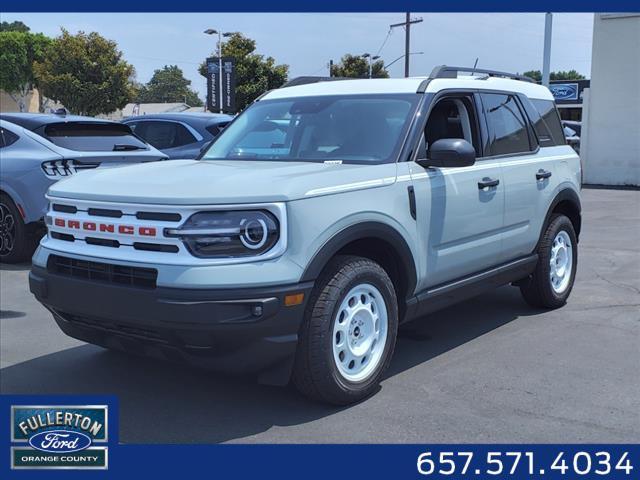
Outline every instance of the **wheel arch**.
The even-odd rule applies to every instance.
[[[317,279],[330,260],[337,255],[348,254],[366,257],[378,262],[387,272],[391,278],[398,294],[400,311],[404,310],[407,297],[413,294],[417,280],[417,274],[413,254],[405,238],[393,227],[381,222],[370,221],[352,225],[342,230],[325,243],[313,257],[303,273],[301,281],[311,281]]]
[[[569,218],[574,228],[577,238],[579,239],[582,224],[581,211],[581,202],[578,193],[574,190],[570,188],[565,188],[556,195],[548,208],[542,228],[539,236],[538,245],[553,214],[563,214]]]

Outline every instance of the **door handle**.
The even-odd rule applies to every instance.
[[[536,179],[539,180],[546,179],[552,176],[552,172],[544,170],[545,169],[540,169],[536,174]]]
[[[480,181],[478,183],[478,188],[481,189],[492,187],[495,187],[499,185],[499,179],[493,179],[489,177],[485,177]]]

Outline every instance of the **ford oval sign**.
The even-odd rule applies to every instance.
[[[549,88],[556,101],[561,100],[577,100],[579,87],[577,83],[568,83],[566,84],[553,84],[549,85]]]
[[[69,430],[50,430],[38,433],[31,436],[28,441],[29,445],[34,448],[41,451],[51,453],[68,453],[80,451],[89,447],[92,442],[91,438],[87,435],[80,432]]]

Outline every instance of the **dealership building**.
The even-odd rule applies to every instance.
[[[584,171],[584,182],[589,184],[612,185],[627,185],[640,186],[640,14],[595,14],[594,19],[592,62],[590,88],[584,89],[582,103],[582,127],[580,153]]]

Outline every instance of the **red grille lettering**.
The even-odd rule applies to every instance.
[[[142,236],[156,236],[156,228],[152,227],[140,227],[139,230],[139,234]]]
[[[100,224],[99,226],[99,230],[100,232],[115,233],[115,226],[112,224]]]
[[[134,233],[134,227],[126,225],[120,225],[118,228],[118,233],[123,234],[128,234],[133,235]]]

